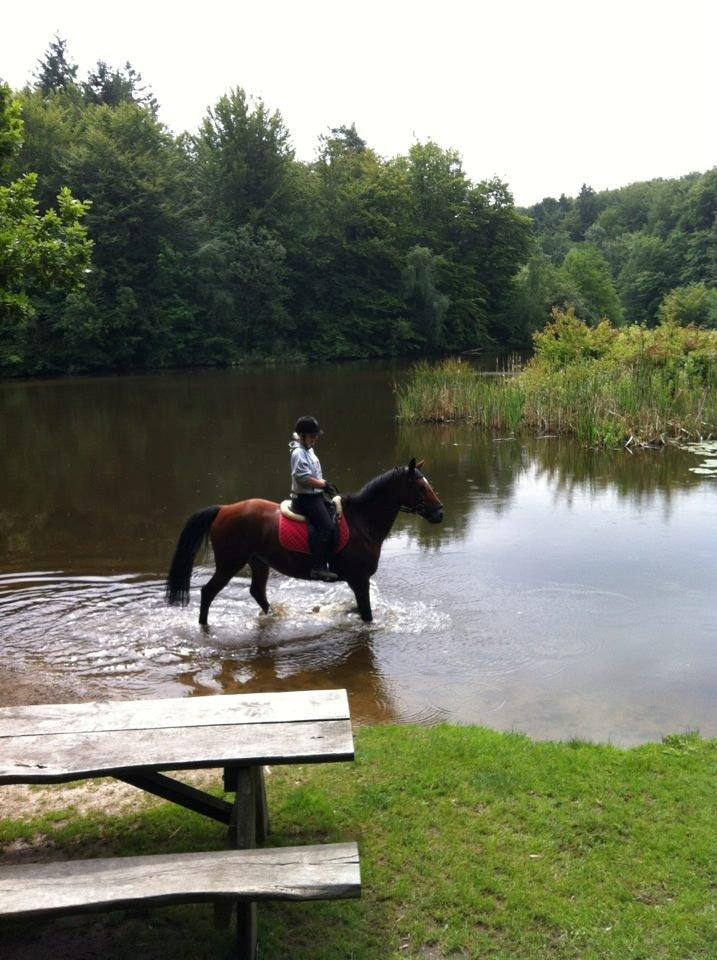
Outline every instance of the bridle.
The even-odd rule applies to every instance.
[[[428,520],[443,510],[443,505],[440,501],[435,505],[427,505],[419,484],[414,481],[409,480],[409,483],[418,488],[418,495],[416,503],[410,507],[403,504],[399,506],[399,512],[418,515]],[[418,479],[425,479],[423,476]]]

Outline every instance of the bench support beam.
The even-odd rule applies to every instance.
[[[225,824],[230,825],[233,813],[233,805],[223,800],[162,774],[150,772],[115,772],[115,778],[150,793]]]

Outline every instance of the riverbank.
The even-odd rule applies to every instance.
[[[534,742],[524,737],[474,728],[405,726],[359,729],[355,763],[273,769],[267,780],[274,845],[357,840],[362,854],[363,897],[359,902],[262,905],[259,912],[262,956],[320,960],[377,960],[381,958],[452,958],[624,960],[707,957],[714,946],[715,825],[713,811],[717,742],[684,735],[630,750],[578,743]],[[218,849],[225,843],[223,827],[154,799],[107,812],[72,802],[72,789],[44,787],[34,790],[48,799],[42,812],[5,809],[0,829],[5,860]],[[229,956],[232,934],[213,928],[211,907],[204,905],[56,921],[3,924],[4,960],[73,955],[158,958],[170,955],[198,960]]]
[[[3,664],[0,668],[0,707],[4,707],[50,703],[68,703],[100,699],[106,699],[106,693],[94,692],[92,687],[84,683],[70,681],[65,678],[59,678],[41,670],[28,667],[9,667]]]
[[[639,327],[614,328],[606,321],[591,329],[570,311],[555,311],[552,323],[534,336],[535,356],[513,376],[485,377],[461,360],[448,360],[434,366],[421,362],[396,390],[399,420],[428,422],[467,421],[492,430],[576,435],[585,445],[651,445],[708,439],[717,433],[717,331],[702,330],[665,323],[652,330]]]

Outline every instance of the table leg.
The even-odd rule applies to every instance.
[[[261,803],[257,796],[262,793],[258,788],[262,781],[256,767],[224,768],[224,789],[235,793],[229,829],[229,845],[236,849],[256,848],[257,828]],[[237,921],[237,947],[239,960],[256,960],[257,942],[256,902],[241,901],[236,903]]]
[[[257,766],[252,768],[255,773],[256,779],[256,811],[257,815],[256,824],[256,835],[258,843],[264,843],[267,838],[269,830],[269,821],[264,772],[264,767]]]

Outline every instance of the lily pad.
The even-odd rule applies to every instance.
[[[717,456],[717,441],[702,441],[700,442],[688,442],[679,444],[680,448],[686,451],[694,454],[698,456]]]

